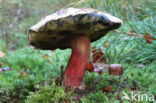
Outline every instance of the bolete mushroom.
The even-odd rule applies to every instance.
[[[67,9],[62,9],[59,11],[46,17],[39,22],[28,30],[28,37],[30,44],[36,47],[41,49],[52,50],[58,48],[63,49],[68,48],[72,48],[72,52],[71,57],[64,73],[63,84],[64,85],[66,89],[71,88],[80,88],[83,83],[83,79],[85,71],[86,68],[89,62],[90,52],[90,42],[94,41],[105,35],[105,34],[111,30],[113,30],[119,28],[122,22],[121,20],[107,13],[99,11],[94,9],[88,8],[65,8]]]
[[[109,67],[109,74],[112,75],[121,76],[123,73],[123,68],[121,64],[111,64]]]

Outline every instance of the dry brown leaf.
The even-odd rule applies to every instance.
[[[91,72],[94,72],[94,68],[93,63],[89,62],[88,67],[87,65],[87,70]]]
[[[42,56],[45,57],[43,58],[50,59],[50,55],[46,54]]]
[[[71,100],[70,99],[66,99],[65,103],[71,103]]]
[[[147,34],[143,37],[145,38],[147,43],[151,44],[153,42],[151,41],[155,39],[153,38],[152,38],[150,34],[146,33]]]
[[[20,77],[20,79],[24,77],[28,77],[28,76],[27,72],[20,72],[19,79]]]
[[[103,92],[112,92],[112,86],[111,85],[107,86],[107,87],[103,89]]]
[[[93,63],[98,63],[96,62],[101,63],[102,63],[106,64],[106,60],[104,56],[104,54],[101,49],[97,49],[93,48],[95,50],[92,50],[92,55],[93,53],[92,57],[93,59]]]

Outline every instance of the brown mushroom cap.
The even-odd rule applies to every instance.
[[[36,48],[45,49],[54,49],[59,48],[61,49],[70,48],[70,44],[69,39],[74,36],[79,35],[85,36],[89,37],[91,42],[96,40],[103,36],[108,32],[111,30],[116,29],[121,26],[122,21],[119,19],[107,13],[88,8],[66,8],[68,9],[63,9],[57,12],[46,17],[39,22],[35,25],[31,27],[28,31],[28,38],[30,42],[30,44],[36,47]]]
[[[111,64],[109,68],[109,74],[112,75],[121,76],[123,73],[123,68],[121,64]]]

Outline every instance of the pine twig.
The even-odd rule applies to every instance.
[[[145,37],[141,34],[133,33],[128,32],[124,32],[117,30],[112,30],[115,32],[126,34],[128,34],[134,36]]]
[[[142,37],[146,39],[146,36],[142,34],[135,33],[133,32],[134,33],[128,32],[124,32],[117,30],[113,30],[113,31],[118,33],[127,34],[131,36],[137,36]],[[156,40],[156,38],[152,37],[150,37],[150,39],[155,40]]]

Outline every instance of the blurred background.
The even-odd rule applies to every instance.
[[[26,36],[28,28],[33,25],[42,18],[49,14],[50,14],[63,7],[67,4],[75,0],[63,0],[65,1],[57,0],[58,1],[52,0],[42,0],[44,1],[38,0],[33,1],[29,0],[0,0],[0,39],[0,47],[1,49],[6,51],[9,50],[15,50],[23,47],[28,46],[27,40],[27,36]]]

